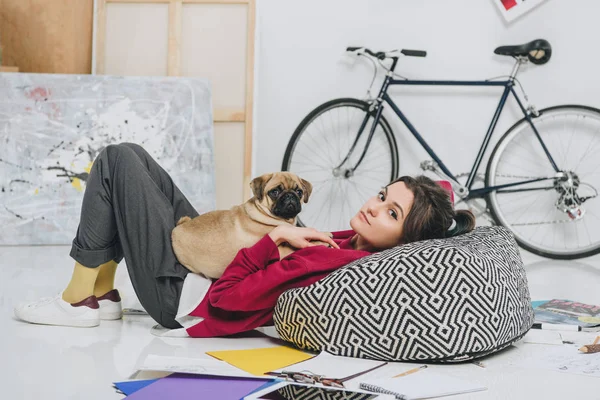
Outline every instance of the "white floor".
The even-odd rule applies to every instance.
[[[118,399],[123,397],[114,392],[110,382],[126,379],[134,373],[137,365],[149,354],[170,355],[205,358],[205,351],[239,348],[266,347],[279,344],[277,340],[257,332],[241,338],[229,339],[163,339],[152,336],[149,329],[155,324],[149,317],[130,317],[121,321],[103,322],[99,328],[67,328],[30,325],[13,319],[12,308],[17,302],[57,294],[69,279],[73,262],[68,255],[68,247],[52,246],[48,247],[0,247],[0,369],[0,397],[7,399]],[[448,374],[482,382],[488,386],[488,391],[453,397],[457,399],[600,399],[599,378],[533,369],[518,368],[511,365],[513,361],[538,356],[544,353],[546,345],[520,344],[484,360],[486,369],[470,364],[436,367]],[[532,299],[569,298],[600,305],[600,256],[576,262],[551,261],[524,253]],[[122,292],[125,307],[134,307],[138,305],[123,265],[117,276],[117,286]],[[587,333],[573,333],[563,337],[583,343],[589,342],[596,335]]]

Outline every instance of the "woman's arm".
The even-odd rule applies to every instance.
[[[252,247],[240,250],[234,259],[224,272],[223,276],[211,285],[208,294],[209,301],[212,306],[221,309],[231,311],[255,311],[274,307],[280,294],[289,289],[295,287],[294,282],[307,274],[307,267],[298,259],[285,259],[279,262],[279,254],[276,243],[267,235]]]
[[[240,250],[234,259],[226,269],[222,277],[212,284],[208,294],[210,304],[214,307],[231,311],[254,311],[274,307],[280,294],[291,288],[297,287],[298,279],[306,277],[308,270],[302,259],[292,257],[279,260],[279,252],[276,246],[285,242],[298,249],[316,246],[309,241],[318,240],[329,244],[336,248],[340,247],[326,234],[311,228],[300,228],[292,226],[279,226],[272,231],[252,247]]]

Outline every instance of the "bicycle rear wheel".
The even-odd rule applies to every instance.
[[[486,174],[486,186],[494,186],[544,177],[553,177],[547,180],[494,191],[488,195],[488,203],[492,216],[496,222],[512,230],[518,243],[527,250],[542,256],[557,259],[575,259],[600,253],[600,198],[596,197],[600,184],[600,110],[584,106],[566,105],[548,108],[540,111],[539,116],[533,119],[535,126],[563,176],[557,175],[529,123],[523,119],[510,128],[497,144],[489,161]]]
[[[312,227],[325,231],[349,229],[349,222],[368,198],[376,195],[380,189],[396,177],[398,172],[398,155],[397,146],[392,130],[383,116],[379,120],[365,156],[356,170],[349,176],[343,172],[356,165],[364,149],[374,119],[372,114],[352,153],[346,162],[339,168],[347,155],[358,134],[362,123],[369,112],[369,103],[356,99],[344,98],[330,101],[316,108],[301,122],[290,139],[283,159],[282,170],[293,172],[312,183],[313,191],[308,203],[304,205],[299,217],[299,225]]]

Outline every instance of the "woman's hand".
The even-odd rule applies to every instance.
[[[323,242],[334,248],[339,249],[339,247],[327,233],[321,232],[313,228],[300,227],[281,225],[272,230],[269,234],[270,237],[278,246],[283,243],[286,243],[290,246],[299,249],[320,245],[324,245],[317,243],[311,243],[311,241],[318,241]]]

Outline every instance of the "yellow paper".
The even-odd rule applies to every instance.
[[[242,350],[210,351],[205,354],[207,354],[257,376],[261,376],[270,371],[283,368],[288,366],[314,357],[315,356],[287,346],[277,346],[279,347],[261,348]]]

